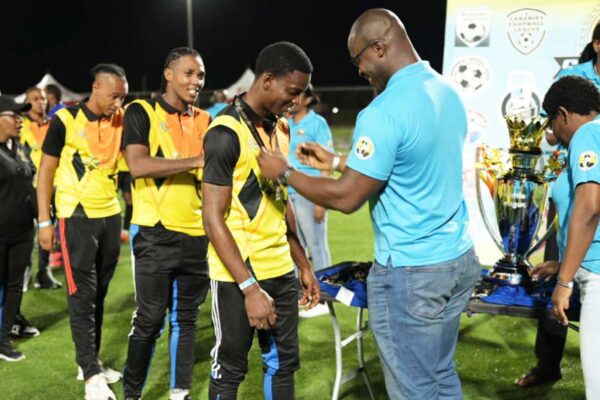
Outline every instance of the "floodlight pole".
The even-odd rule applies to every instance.
[[[186,0],[187,5],[186,9],[187,19],[187,25],[188,47],[193,48],[194,48],[193,37],[193,28],[192,7],[192,0]]]

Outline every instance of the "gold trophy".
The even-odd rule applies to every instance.
[[[549,181],[556,177],[545,173],[550,169],[556,173],[557,156],[545,162],[540,146],[548,121],[538,116],[526,121],[518,116],[505,116],[510,136],[510,147],[508,151],[504,149],[492,149],[482,146],[477,149],[476,160],[476,189],[479,208],[486,228],[504,256],[494,264],[486,279],[494,283],[504,285],[528,285],[531,281],[529,271],[532,267],[527,258],[538,249],[552,232],[552,227],[535,243],[548,202]],[[484,182],[493,200],[496,215],[497,231],[488,218],[483,205],[481,182]]]

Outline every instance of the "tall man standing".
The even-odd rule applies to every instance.
[[[256,161],[260,146],[287,152],[289,145],[289,127],[282,115],[294,105],[309,83],[312,65],[303,50],[288,41],[270,44],[259,53],[255,69],[256,77],[249,91],[236,98],[233,104],[224,109],[210,126],[204,141],[205,161],[202,190],[204,205],[204,226],[211,243],[209,249],[209,264],[213,302],[213,319],[216,341],[213,351],[209,396],[211,400],[236,400],[238,387],[247,373],[247,358],[256,329],[263,357],[265,399],[294,399],[294,372],[299,368],[298,325],[298,288],[293,265],[295,261],[304,291],[302,304],[316,305],[320,297],[319,286],[296,234],[292,208],[288,206],[286,190],[279,183],[264,177]]]
[[[54,181],[56,187],[55,202],[61,237],[61,243],[68,289],[68,301],[71,330],[76,352],[76,360],[83,373],[86,400],[117,398],[106,384],[118,381],[120,374],[102,366],[98,359],[101,341],[104,300],[119,257],[121,220],[116,188],[117,163],[119,155],[123,125],[123,101],[128,91],[128,86],[124,70],[115,64],[99,64],[91,70],[93,80],[92,93],[89,99],[74,106],[59,110],[52,120],[42,148],[43,152],[37,188],[39,211],[39,240],[44,250],[49,250],[54,246],[55,238],[54,228],[50,219],[50,200]]]
[[[462,191],[462,148],[467,128],[466,114],[458,95],[415,51],[399,18],[388,10],[375,9],[364,12],[353,24],[348,40],[348,46],[352,61],[379,94],[357,118],[351,154],[341,159],[318,145],[305,145],[303,154],[313,166],[342,170],[341,178],[311,177],[294,170],[281,154],[263,151],[258,161],[266,177],[284,179],[301,194],[318,205],[351,213],[369,199],[375,236],[375,260],[368,278],[369,317],[382,362],[388,395],[393,399],[411,399],[462,398],[461,387],[455,368],[454,355],[461,313],[476,281],[480,269],[468,232],[467,210]]]
[[[202,149],[204,134],[210,122],[210,114],[193,106],[204,85],[205,71],[203,61],[196,50],[189,48],[175,48],[168,55],[164,65],[163,94],[155,100],[138,100],[127,108],[123,138],[123,147],[131,174],[134,179],[132,191],[133,209],[131,235],[136,303],[126,365],[124,371],[124,393],[126,399],[139,399],[148,373],[155,343],[161,332],[167,308],[169,309],[171,374],[170,400],[188,400],[193,376],[196,320],[199,306],[204,300],[209,287],[208,268],[206,257],[208,242],[202,223],[202,203],[200,195],[200,172],[203,165]]]

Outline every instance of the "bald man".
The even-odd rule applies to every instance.
[[[368,292],[370,323],[380,353],[388,394],[391,399],[462,399],[460,380],[455,369],[454,355],[461,313],[474,287],[480,268],[468,231],[468,216],[462,190],[462,149],[467,127],[466,113],[457,93],[415,51],[399,18],[387,9],[373,9],[362,14],[352,26],[348,40],[349,53],[360,74],[370,82],[379,95],[358,115],[351,151],[347,157],[339,157],[316,144],[302,145],[297,154],[306,163],[324,170],[335,169],[343,172],[338,179],[305,175],[292,168],[281,154],[263,150],[259,158],[260,167],[266,177],[286,182],[302,195],[318,205],[348,213],[355,212],[369,199],[375,239],[375,259],[368,278]]]

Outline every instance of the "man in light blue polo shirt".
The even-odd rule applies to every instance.
[[[466,113],[457,93],[425,62],[420,60],[397,16],[388,10],[374,9],[363,13],[352,26],[348,41],[352,61],[379,94],[358,116],[351,152],[347,159],[338,157],[316,144],[303,144],[299,156],[318,169],[336,168],[343,172],[339,179],[307,176],[295,170],[281,154],[262,151],[259,160],[263,174],[270,178],[280,178],[316,204],[350,213],[356,210],[368,199],[375,233],[375,261],[368,278],[368,295],[370,324],[380,353],[388,394],[391,399],[462,399],[461,385],[455,367],[454,356],[461,312],[469,298],[480,270],[467,229],[468,217],[462,190],[462,149],[467,129]]]

